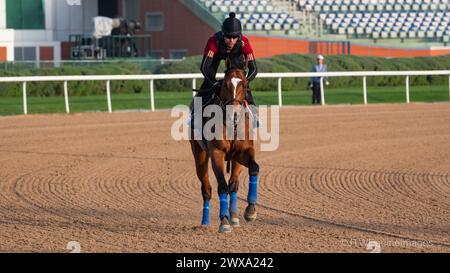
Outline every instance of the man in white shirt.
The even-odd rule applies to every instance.
[[[311,83],[310,87],[312,88],[312,94],[313,92],[312,99],[312,104],[321,104],[321,90],[320,83],[321,77],[312,77],[311,79]],[[324,59],[323,55],[318,55],[317,58],[317,64],[313,65],[312,72],[327,72],[327,67],[324,63],[323,65]],[[329,84],[328,79],[327,77],[323,77],[324,84],[328,86]]]

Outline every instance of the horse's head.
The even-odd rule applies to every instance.
[[[223,84],[219,95],[221,100],[223,101],[225,105],[231,105],[236,106],[243,105],[244,101],[246,97],[247,87],[247,81],[245,71],[240,69],[233,69],[226,72]]]
[[[232,107],[233,111],[227,111],[227,120],[234,119],[240,120],[242,111],[243,109],[247,91],[247,83],[246,74],[244,70],[238,69],[232,69],[227,71],[219,95],[221,101],[222,107],[225,111],[225,108]]]

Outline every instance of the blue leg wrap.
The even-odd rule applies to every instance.
[[[249,190],[247,200],[249,204],[256,204],[257,200],[257,193],[258,181],[258,177],[256,176],[250,176]]]
[[[209,200],[205,200],[204,203],[203,208],[202,225],[210,225],[210,202]]]
[[[230,192],[230,212],[238,213],[236,212],[238,212],[237,203],[237,194],[236,192],[232,192],[231,194]]]
[[[221,220],[225,217],[231,218],[229,217],[228,202],[228,197],[226,193],[222,194],[219,194],[220,206],[220,218]]]

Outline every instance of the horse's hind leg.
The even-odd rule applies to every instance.
[[[208,175],[208,165],[209,157],[206,151],[204,151],[196,141],[191,141],[191,148],[194,155],[197,175],[202,184],[201,188],[204,204],[203,202],[203,207],[202,226],[210,226],[210,209],[211,191],[212,191]]]
[[[239,221],[239,211],[237,205],[237,194],[239,186],[239,177],[242,170],[242,165],[234,161],[233,160],[232,169],[232,174],[229,181],[228,185],[230,196],[230,221],[232,226],[234,227],[238,227],[240,226]]]

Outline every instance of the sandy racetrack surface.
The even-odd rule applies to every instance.
[[[450,252],[450,104],[416,104],[412,105],[388,105],[285,108],[281,110],[280,147],[276,152],[258,152],[257,159],[261,167],[258,220],[248,224],[244,222],[230,234],[219,234],[217,184],[210,171],[213,190],[211,229],[200,228],[202,202],[200,184],[195,175],[194,165],[188,141],[176,142],[170,137],[170,128],[173,122],[169,112],[145,113],[93,113],[73,115],[43,115],[0,118],[0,252],[67,252],[68,241],[79,241],[82,252],[349,252],[368,252],[366,245],[370,240],[379,241],[382,252]],[[239,208],[243,213],[248,186],[247,171],[241,177]]]

